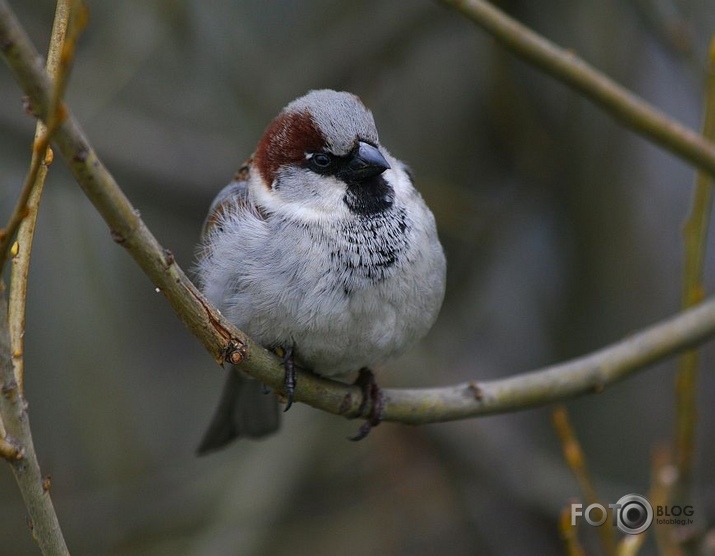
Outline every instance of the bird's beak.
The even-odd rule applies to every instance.
[[[350,157],[349,161],[343,170],[344,177],[350,180],[359,182],[374,177],[391,168],[391,166],[377,148],[360,140],[357,147]]]

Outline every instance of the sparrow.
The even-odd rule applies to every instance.
[[[253,154],[211,204],[203,229],[197,257],[196,273],[200,289],[227,319],[264,347],[283,354],[286,369],[285,392],[290,407],[295,380],[294,366],[329,378],[360,370],[360,384],[375,397],[380,393],[368,368],[399,356],[426,334],[437,317],[445,292],[446,261],[432,213],[414,186],[411,171],[380,144],[372,113],[351,93],[316,89],[288,104],[266,128]],[[199,455],[219,449],[238,437],[259,438],[278,430],[280,422],[279,402],[260,382],[241,372],[240,367],[229,371],[218,408],[199,447]],[[373,415],[359,436],[379,422],[379,415]],[[373,399],[378,414],[381,406]]]

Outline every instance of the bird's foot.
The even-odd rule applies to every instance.
[[[289,346],[287,347],[280,347],[277,351],[279,355],[283,357],[284,375],[284,380],[283,391],[285,396],[286,404],[284,410],[285,413],[290,409],[293,403],[296,384],[296,376],[295,365],[293,357],[293,348]]]
[[[381,423],[384,407],[384,400],[382,391],[375,379],[373,372],[367,368],[362,368],[354,384],[360,387],[363,395],[361,404],[359,410],[361,416],[365,416],[366,420],[360,428],[355,436],[349,438],[351,441],[358,441],[364,439],[372,429]],[[369,405],[370,411],[365,415],[366,410]]]

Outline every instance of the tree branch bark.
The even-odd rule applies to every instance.
[[[715,177],[715,144],[689,128],[670,118],[654,107],[592,67],[571,51],[559,47],[508,16],[485,0],[439,0],[445,5],[458,11],[485,30],[510,51],[579,92],[602,108],[621,123],[710,174]]]
[[[9,337],[7,308],[4,289],[0,281],[0,413],[3,419],[4,435],[0,453],[9,462],[21,492],[30,520],[30,526],[43,554],[52,555],[69,555],[50,496],[46,481],[42,477],[31,435],[25,400],[21,394],[14,376]]]

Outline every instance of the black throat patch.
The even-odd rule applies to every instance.
[[[358,182],[347,182],[347,190],[343,200],[351,212],[357,215],[364,216],[371,216],[382,213],[391,208],[394,203],[394,189],[387,182],[382,175],[379,175],[364,181]]]

